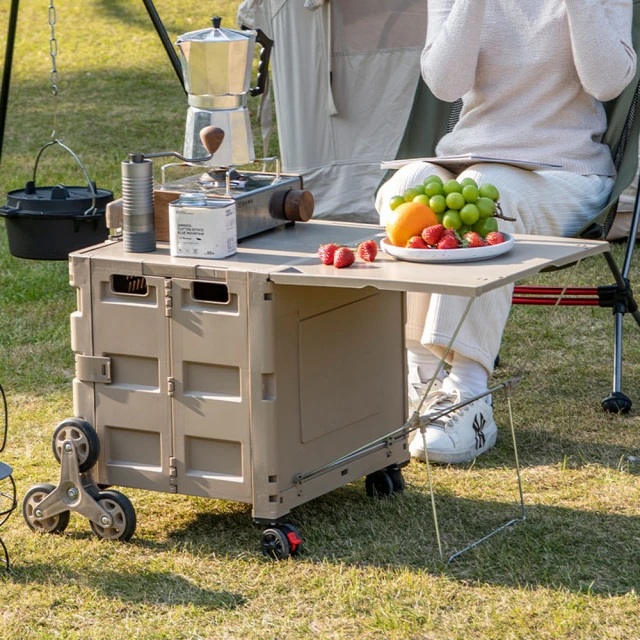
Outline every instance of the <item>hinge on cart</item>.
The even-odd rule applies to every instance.
[[[386,453],[387,457],[388,457],[392,456],[393,438],[387,438],[385,442]]]
[[[165,290],[164,294],[165,298],[165,317],[172,317],[172,307],[173,303],[171,290],[172,286],[171,283],[171,279],[167,278],[165,280]]]
[[[169,398],[174,396],[175,388],[175,378],[171,377],[167,377],[167,390]]]
[[[299,474],[299,473],[294,475],[293,481],[296,488],[296,492],[299,497],[303,494],[303,486],[302,488],[303,479],[302,474]]]
[[[169,457],[169,483],[171,488],[173,492],[177,491],[177,476],[176,457]]]
[[[107,357],[89,356],[78,354],[75,355],[76,370],[76,377],[79,381],[97,383],[111,383],[111,359]]]

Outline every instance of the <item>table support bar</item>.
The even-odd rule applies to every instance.
[[[447,565],[451,564],[455,559],[484,542],[505,529],[519,523],[526,521],[526,510],[524,500],[520,467],[518,454],[512,409],[511,398],[507,395],[508,410],[516,467],[516,471],[519,495],[520,509],[520,517],[512,519],[492,531],[488,534],[459,551],[451,555],[447,561]],[[434,522],[436,526],[437,535],[441,559],[444,560],[440,543],[439,533],[437,530],[437,516],[435,512],[435,503],[433,499],[433,490],[430,485],[430,489],[432,496],[432,503],[434,510]]]

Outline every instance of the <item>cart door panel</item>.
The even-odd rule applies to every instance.
[[[172,284],[171,350],[174,385],[173,409],[174,441],[177,489],[179,493],[251,502],[250,452],[250,430],[246,285],[244,281],[232,282],[210,282],[174,279]]]
[[[99,483],[171,492],[169,459],[172,455],[171,420],[171,407],[168,389],[169,367],[169,319],[165,314],[165,279],[160,277],[146,277],[126,274],[126,264],[113,268],[103,267],[95,269],[92,275],[92,304],[94,331],[94,355],[109,357],[111,365],[111,382],[95,384],[95,405],[96,425],[101,445],[99,469]]]

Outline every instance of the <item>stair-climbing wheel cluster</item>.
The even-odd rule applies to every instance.
[[[54,431],[52,438],[52,453],[60,465],[60,481],[58,486],[46,483],[36,484],[27,491],[23,500],[23,516],[28,526],[36,532],[55,534],[63,532],[69,524],[71,510],[89,519],[90,529],[101,539],[128,541],[136,529],[136,513],[130,501],[124,494],[114,490],[102,490],[94,482],[90,473],[97,461],[100,453],[100,443],[96,432],[90,424],[80,418],[69,418],[60,423]]]

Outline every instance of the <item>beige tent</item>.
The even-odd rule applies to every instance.
[[[419,58],[425,41],[427,2],[423,0],[245,0],[238,12],[238,22],[252,28],[261,28],[274,42],[272,57],[273,83],[280,148],[284,170],[301,174],[316,200],[315,218],[341,218],[346,210],[351,221],[378,222],[373,205],[373,195],[384,174],[380,168],[380,161],[395,159],[409,116],[420,75]]]

